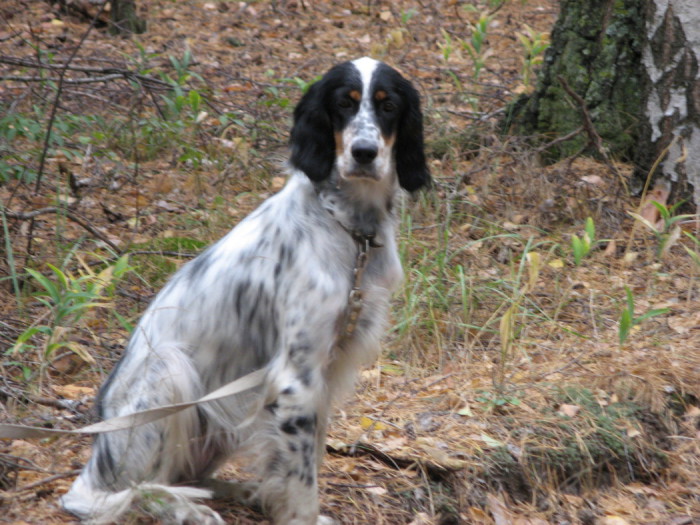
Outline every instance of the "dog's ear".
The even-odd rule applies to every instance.
[[[404,109],[399,123],[395,148],[396,169],[401,187],[408,191],[413,192],[431,185],[431,177],[426,162],[424,148],[423,125],[423,117],[420,106],[420,98],[418,93],[411,83],[403,78],[399,80],[399,89],[404,99]]]
[[[323,78],[311,86],[294,110],[294,121],[290,138],[291,153],[290,162],[293,168],[303,171],[313,182],[319,182],[330,176],[335,160],[335,142],[331,119],[326,109],[325,98],[326,85]]]

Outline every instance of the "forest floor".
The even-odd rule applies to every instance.
[[[93,396],[122,352],[130,327],[171,273],[281,187],[292,108],[307,85],[335,63],[366,54],[399,68],[421,91],[434,189],[401,203],[400,249],[407,278],[393,305],[393,325],[378,364],[362,373],[356,394],[338,409],[330,425],[328,451],[320,476],[322,511],[345,524],[601,524],[700,524],[700,246],[687,233],[699,236],[691,219],[674,216],[662,188],[648,193],[664,205],[660,210],[629,194],[632,165],[577,157],[546,166],[541,160],[551,136],[532,142],[502,134],[498,126],[509,102],[531,89],[539,50],[556,18],[559,3],[549,0],[453,2],[294,0],[249,2],[138,0],[149,30],[130,39],[111,35],[102,23],[88,31],[97,7],[85,1],[5,0],[0,7],[0,244],[0,421],[72,429],[91,422]],[[76,522],[57,503],[89,456],[90,438],[62,437],[53,439],[0,441],[0,522],[43,524]],[[229,524],[268,523],[254,510],[219,501],[211,503]],[[42,167],[46,130],[54,109],[52,138]],[[244,466],[230,464],[219,475],[235,479]],[[126,268],[116,256],[130,253]]]

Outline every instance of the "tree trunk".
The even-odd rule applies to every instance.
[[[687,199],[700,206],[700,0],[562,0],[560,14],[553,31],[536,92],[513,105],[508,123],[511,132],[523,135],[544,135],[551,139],[562,136],[584,125],[580,99],[606,149],[614,158],[635,163],[634,188],[641,188],[654,164],[660,160],[655,174],[671,182],[671,202]],[[599,154],[587,134],[581,133],[571,140],[559,143],[549,151],[549,161],[580,153]],[[566,93],[566,84],[576,96]]]
[[[642,102],[643,121],[636,160],[638,179],[645,179],[653,164],[660,161],[655,175],[663,178],[671,184],[671,202],[687,199],[700,207],[700,70],[700,3],[696,0],[652,0],[647,15],[646,41],[643,50],[644,96]]]
[[[511,131],[524,135],[545,135],[548,140],[565,135],[583,125],[581,106],[567,93],[558,77],[563,78],[573,92],[582,98],[596,130],[613,156],[627,160],[632,160],[636,143],[637,119],[641,102],[640,94],[641,74],[640,68],[644,29],[644,6],[647,0],[562,0],[560,14],[551,34],[551,44],[545,55],[544,65],[536,91],[528,97],[517,102],[512,113]],[[552,161],[581,152],[592,154],[594,149],[584,150],[589,140],[586,134],[580,134],[576,138],[559,144],[548,152]]]
[[[139,34],[146,32],[146,21],[138,17],[135,2],[135,0],[111,0],[111,23],[110,32],[113,34],[129,34],[134,33]]]

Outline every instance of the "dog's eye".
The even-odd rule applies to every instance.
[[[396,104],[388,100],[383,102],[382,107],[383,111],[387,112],[388,113],[394,112],[397,108]]]
[[[348,109],[352,107],[353,106],[353,102],[351,99],[347,98],[342,98],[338,101],[337,105],[342,109]]]

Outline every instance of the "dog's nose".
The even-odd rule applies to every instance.
[[[359,141],[353,145],[351,151],[352,155],[356,162],[362,165],[366,165],[372,162],[377,157],[378,151],[376,144],[366,141]]]

